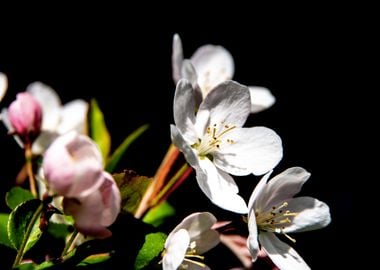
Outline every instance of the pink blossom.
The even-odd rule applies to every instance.
[[[15,133],[20,136],[20,137],[24,142],[28,142],[27,140],[33,141],[39,134],[41,130],[42,116],[42,111],[41,107],[35,98],[28,92],[18,93],[15,101],[13,101],[9,107],[8,115],[10,123],[13,128]]]

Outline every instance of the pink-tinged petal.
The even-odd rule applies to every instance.
[[[174,116],[174,120],[177,127],[180,132],[186,139],[191,145],[197,141],[197,135],[194,127],[195,119],[195,102],[193,90],[192,86],[188,80],[183,79],[178,82],[176,89],[174,100],[173,108]]]
[[[120,211],[120,204],[121,200],[120,193],[111,175],[105,172],[103,174],[103,182],[99,188],[87,196],[73,199],[64,198],[64,209],[65,213],[72,215],[75,221],[75,225],[79,231],[85,234],[100,237],[104,237],[109,236],[109,231],[104,227],[110,226],[116,219]]]
[[[184,228],[170,234],[167,239],[165,243],[165,254],[162,261],[163,267],[164,270],[177,270],[183,261],[188,247],[190,243],[190,237],[188,233]]]
[[[79,100],[74,100],[66,104],[62,108],[60,118],[61,120],[58,127],[57,126],[57,131],[60,135],[74,130],[81,134],[87,134],[87,120],[88,104],[86,101],[77,99]]]
[[[103,184],[100,186],[99,191],[102,197],[102,202],[104,206],[101,217],[99,221],[102,226],[109,226],[114,223],[120,211],[121,203],[121,197],[120,192],[112,176],[108,172],[103,172],[104,180]]]
[[[214,155],[214,162],[218,167],[227,172],[234,175],[247,175],[251,173],[258,175],[263,174],[273,169],[278,164],[282,157],[283,152],[281,138],[271,129],[263,127],[253,127],[251,128],[236,128],[225,134],[224,142],[220,146],[219,151],[216,151]],[[232,143],[227,143],[227,139],[232,140]]]
[[[247,246],[247,238],[240,235],[225,234],[221,234],[220,237],[220,241],[231,250],[234,254],[240,261],[243,265],[245,270],[246,269],[251,269],[252,265],[252,257],[249,250]]]
[[[238,195],[238,187],[237,185],[231,176],[215,167],[215,166],[208,158],[204,158],[199,160],[200,169],[196,169],[196,175],[197,181],[201,189],[210,200],[215,204],[223,209],[238,213],[245,214],[249,211],[246,204],[242,197]]]
[[[259,234],[259,240],[264,250],[268,255],[275,265],[282,270],[300,270],[311,269],[305,262],[299,254],[291,247],[279,239],[272,233],[263,232]]]
[[[55,131],[60,121],[61,107],[61,102],[56,92],[50,87],[40,82],[35,82],[27,86],[27,92],[33,95],[40,104],[42,108],[43,119],[42,126],[42,130]]]
[[[330,211],[328,205],[314,198],[308,197],[298,197],[288,201],[287,210],[298,214],[292,219],[290,226],[286,226],[284,230],[285,233],[291,233],[296,232],[309,231],[319,229],[324,227],[328,225],[331,221]]]
[[[83,135],[79,135],[73,131],[56,139],[53,144],[49,147],[45,153],[43,163],[43,168],[46,180],[50,189],[54,192],[62,196],[73,197],[85,196],[93,192],[103,183],[103,167],[101,161],[101,154],[96,144],[87,137]]]
[[[269,178],[273,171],[271,171],[264,175],[256,186],[250,197],[248,205],[249,211],[250,214],[254,214],[255,210],[256,207],[257,209],[257,200],[258,196],[261,196],[261,193],[264,192],[265,189],[267,185],[267,182]],[[259,208],[260,210],[260,207]]]
[[[249,214],[248,227],[249,235],[247,241],[247,246],[249,250],[252,257],[252,261],[254,261],[256,260],[260,249],[259,250],[258,235],[258,230],[256,222],[256,218],[254,213]]]
[[[5,108],[4,107],[1,111],[0,119],[3,123],[7,129],[8,131],[8,132],[12,133],[14,131],[12,126],[9,120],[8,114],[8,110]],[[15,135],[13,137],[16,141],[18,145],[22,148],[24,148],[24,144],[21,140],[19,136]]]
[[[206,97],[201,104],[196,119],[196,128],[199,134],[205,134],[206,128],[209,126],[214,127],[216,124],[218,128],[222,128],[226,125],[240,127],[244,124],[250,112],[250,96],[248,88],[234,81],[226,81],[215,87]]]
[[[251,113],[256,113],[264,110],[269,108],[270,107],[274,104],[276,100],[275,98],[270,91],[270,90],[264,87],[259,87],[249,86],[249,88],[251,99]]]
[[[257,198],[255,207],[258,211],[262,212],[267,210],[273,206],[275,206],[282,202],[291,198],[298,193],[301,189],[303,185],[308,179],[311,174],[304,169],[300,167],[292,167],[277,175],[270,180],[267,185],[264,191],[260,193],[259,197]]]
[[[10,123],[13,128],[14,132],[22,138],[34,140],[36,136],[40,133],[41,129],[42,117],[42,110],[40,105],[36,99],[29,93],[25,92],[17,94],[16,100],[12,102],[8,109],[8,118]]]
[[[173,38],[172,51],[172,74],[174,82],[177,83],[182,77],[182,72],[183,52],[182,43],[178,34],[175,34]]]
[[[185,139],[176,126],[172,125],[170,126],[171,130],[171,139],[174,145],[184,154],[185,158],[190,165],[194,168],[198,168],[199,166],[198,162],[198,158],[189,144]]]
[[[233,59],[231,55],[226,49],[221,46],[210,45],[206,45],[197,49],[197,50],[190,59],[195,68],[198,75],[198,83],[203,93],[203,98],[207,95],[210,90],[220,83],[232,79],[234,72],[234,63]]]
[[[194,213],[188,216],[178,225],[176,227],[172,232],[173,233],[181,229],[184,229],[188,231],[190,238],[190,242],[196,241],[196,248],[197,254],[202,254],[216,246],[219,242],[219,233],[210,228],[216,223],[216,219],[211,213],[205,212],[201,212],[199,213]]]
[[[3,73],[0,72],[0,101],[2,100],[6,93],[8,88],[8,83],[7,76]]]

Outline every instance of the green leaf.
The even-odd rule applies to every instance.
[[[78,264],[78,266],[84,266],[93,265],[97,264],[102,263],[110,259],[111,258],[109,253],[101,253],[103,254],[98,254],[92,255],[88,257]]]
[[[120,190],[122,201],[122,211],[129,213],[134,214],[144,194],[152,180],[152,178],[147,178],[149,177],[137,175],[135,171],[129,170],[125,170],[123,173],[113,174],[113,176]]]
[[[156,232],[158,233],[151,233],[146,235],[145,237],[145,241],[136,258],[134,269],[138,270],[143,268],[149,265],[152,260],[159,256],[161,252],[164,248],[165,241],[167,237],[167,235],[161,232]]]
[[[92,98],[91,102],[90,119],[90,123],[91,137],[98,145],[101,151],[103,158],[103,160],[107,160],[108,155],[110,151],[111,145],[111,140],[110,135],[107,129],[102,111],[100,109],[96,100]]]
[[[70,234],[73,230],[73,227],[70,225],[59,223],[51,222],[50,220],[47,230],[49,234],[56,238],[66,238],[66,236]]]
[[[173,206],[171,205],[166,201],[163,202],[150,210],[148,212],[143,219],[144,222],[152,225],[156,227],[160,226],[165,220],[167,218],[174,215],[175,214],[175,210]]]
[[[149,125],[148,126],[147,124],[140,127],[134,131],[127,137],[125,139],[114,152],[107,162],[106,169],[108,172],[112,172],[116,167],[121,158],[130,145],[148,129]]]
[[[20,249],[24,253],[28,250],[37,242],[40,237],[42,233],[39,227],[40,217],[42,209],[42,202],[37,199],[33,199],[18,205],[11,213],[9,217],[8,224],[8,236],[10,241],[15,249],[19,251]],[[30,221],[34,220],[33,225]]]
[[[22,264],[21,264],[14,268],[12,269],[25,270],[36,270],[37,268],[37,266],[33,263],[24,263]]]
[[[2,244],[8,247],[13,248],[13,246],[8,237],[7,228],[8,221],[9,217],[9,214],[4,213],[0,213],[0,244]]]
[[[12,209],[12,210],[16,208],[17,205],[26,201],[34,199],[34,197],[30,191],[22,188],[20,187],[13,187],[11,190],[6,193],[6,197],[5,197],[7,205]]]

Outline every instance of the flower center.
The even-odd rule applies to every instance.
[[[198,155],[202,158],[203,157],[207,157],[211,159],[210,155],[221,148],[223,144],[227,143],[228,144],[232,144],[236,142],[231,139],[225,137],[225,135],[237,126],[232,126],[222,123],[219,125],[215,124],[207,127],[206,132],[203,137],[198,139],[198,142],[191,146],[198,151]]]
[[[188,269],[189,266],[186,263],[186,262],[194,264],[202,268],[205,268],[206,266],[202,261],[204,260],[204,256],[201,256],[197,254],[196,247],[196,242],[194,241],[192,241],[189,246],[187,252],[186,252],[184,260],[180,267],[180,269]]]
[[[270,211],[265,212],[261,213],[255,213],[257,225],[259,229],[263,231],[279,233],[284,235],[293,242],[295,242],[295,240],[285,233],[284,234],[285,225],[292,223],[292,218],[298,214],[284,209],[288,206],[288,202],[284,202],[278,206],[273,206]]]

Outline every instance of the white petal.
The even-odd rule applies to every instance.
[[[215,166],[209,159],[205,158],[198,161],[201,168],[196,170],[196,175],[197,181],[201,189],[212,202],[218,206],[224,209],[234,212],[244,214],[248,212],[247,206],[243,198],[238,195],[238,187],[235,182],[231,176],[215,167]]]
[[[261,193],[264,192],[267,184],[267,182],[270,176],[273,171],[271,171],[264,175],[256,186],[250,197],[248,205],[249,210],[251,214],[255,212],[255,210],[253,207],[257,205],[256,201],[259,196],[261,196]]]
[[[217,220],[211,213],[205,212],[201,212],[199,213],[194,213],[185,218],[172,232],[172,233],[177,231],[181,229],[186,229],[190,236],[190,242],[196,241],[196,248],[197,254],[201,254],[207,251],[216,246],[219,242],[219,234],[215,231],[210,228],[215,224]]]
[[[252,214],[250,214],[248,222],[248,227],[249,235],[247,241],[247,246],[249,250],[252,257],[252,261],[255,261],[259,252],[258,236],[258,232],[257,227],[255,215],[253,212]]]
[[[326,226],[331,222],[331,218],[329,209],[328,205],[314,198],[308,197],[298,197],[288,201],[287,210],[298,213],[292,220],[292,222],[290,226],[285,227],[284,232],[289,233],[307,231],[314,230],[322,228]]]
[[[212,89],[217,85],[222,82],[232,79],[234,71],[234,63],[233,59],[231,55],[226,49],[221,46],[207,45],[197,48],[197,50],[190,59],[194,66],[197,72],[198,76],[198,83],[201,88],[203,92],[204,98],[208,93],[208,91]]]
[[[43,115],[42,124],[42,130],[55,131],[58,125],[60,120],[61,106],[61,102],[56,92],[50,87],[40,82],[34,82],[27,87],[27,91],[31,93],[37,100],[40,104],[42,108]]]
[[[64,105],[61,111],[61,120],[57,129],[57,132],[61,134],[74,130],[81,134],[86,134],[87,126],[87,120],[88,104],[86,101],[77,99],[79,100],[74,100]]]
[[[44,153],[45,151],[53,142],[59,135],[58,133],[51,131],[42,131],[41,133],[34,142],[32,146],[32,153],[38,155]]]
[[[260,175],[265,173],[272,169],[278,164],[282,157],[282,145],[281,138],[271,129],[263,127],[254,127],[250,128],[236,128],[227,133],[225,137],[233,140],[233,143],[225,143],[221,145],[219,151],[214,153],[214,162],[218,167],[227,172],[234,175],[247,175],[251,173],[256,175]]]
[[[181,229],[174,233],[169,235],[165,243],[166,252],[163,258],[163,270],[177,270],[181,264],[185,256],[188,247],[190,242],[190,238],[188,233],[185,229]]]
[[[269,89],[262,87],[257,87],[249,86],[250,93],[251,99],[251,113],[256,113],[264,110],[270,107],[274,104],[276,99],[275,98],[272,94]]]
[[[186,59],[184,60],[183,61],[181,71],[181,78],[187,79],[191,84],[195,89],[198,84],[197,79],[197,74],[195,69],[190,60]]]
[[[192,167],[197,168],[199,167],[198,161],[198,157],[194,152],[187,141],[185,139],[176,126],[172,125],[170,126],[171,130],[171,138],[173,143],[184,155],[187,161]]]
[[[199,134],[204,134],[207,127],[216,124],[219,128],[225,125],[241,127],[245,122],[250,113],[250,97],[248,88],[233,81],[226,81],[228,82],[221,83],[208,94],[201,104],[197,115],[196,124],[196,128]]]
[[[174,118],[175,123],[178,129],[185,138],[192,144],[197,141],[197,137],[196,132],[194,127],[195,119],[195,101],[194,96],[193,89],[189,81],[185,79],[181,79],[178,83],[176,89],[174,100],[173,108]]]
[[[263,232],[259,234],[259,240],[263,248],[275,265],[282,270],[300,270],[311,269],[305,262],[299,254],[291,247],[277,238],[273,233],[263,233]]]
[[[175,34],[173,38],[172,51],[172,72],[173,80],[177,83],[182,77],[182,73],[181,75],[182,70],[183,52],[182,43],[180,38],[178,34]]]
[[[8,83],[7,76],[5,74],[0,72],[0,101],[1,101],[6,93],[6,92],[8,88]]]
[[[298,193],[301,189],[303,185],[308,179],[311,174],[304,169],[300,167],[292,167],[277,175],[270,180],[267,185],[265,189],[257,198],[255,206],[260,212],[265,211],[274,206],[282,202],[291,198]]]

